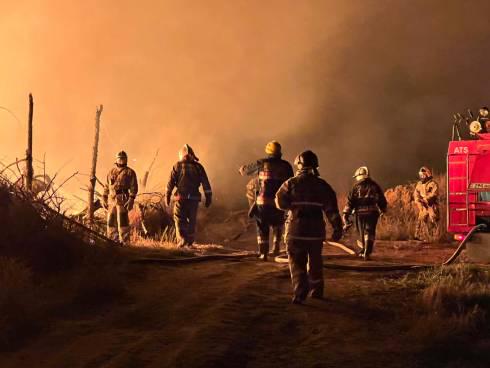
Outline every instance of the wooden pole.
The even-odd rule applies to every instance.
[[[28,140],[26,154],[26,173],[25,171],[26,179],[26,186],[28,191],[31,192],[32,190],[32,186],[34,173],[33,166],[33,151],[32,147],[33,143],[33,111],[34,105],[33,98],[32,94],[29,94],[29,102],[28,125]]]
[[[159,151],[158,149],[148,169],[145,173],[143,178],[141,182],[142,191],[140,192],[144,192],[146,191],[146,187],[148,182],[148,178],[154,164],[158,155]]]
[[[100,117],[103,110],[103,105],[101,105],[96,109],[95,128],[95,135],[93,148],[91,169],[90,174],[89,188],[88,209],[88,222],[89,226],[92,226],[94,222],[94,203],[96,180],[96,170],[98,154],[99,133],[100,129]]]

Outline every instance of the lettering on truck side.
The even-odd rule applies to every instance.
[[[469,152],[469,151],[468,147],[464,146],[460,147],[457,147],[455,148],[453,153],[456,154],[468,154]]]

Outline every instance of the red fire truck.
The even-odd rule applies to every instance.
[[[454,234],[455,240],[463,240],[468,234],[472,235],[467,246],[468,253],[485,253],[484,258],[490,258],[490,233],[484,234],[490,230],[490,133],[476,134],[474,140],[456,140],[450,141],[447,158],[447,228],[449,232]]]

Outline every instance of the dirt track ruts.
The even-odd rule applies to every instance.
[[[383,275],[372,275],[326,271],[326,287],[327,297],[325,301],[309,301],[304,307],[289,304],[291,293],[289,275],[285,265],[244,260],[235,262],[223,261],[181,266],[131,266],[130,272],[142,275],[128,283],[129,295],[123,303],[114,304],[101,310],[85,313],[83,317],[66,319],[51,327],[47,333],[19,352],[4,355],[0,362],[2,368],[25,367],[290,367],[412,367],[401,350],[403,342],[399,337],[403,326],[397,322],[397,314],[404,311],[391,308],[385,302],[387,290],[381,286]],[[395,298],[398,304],[404,304],[404,295]]]

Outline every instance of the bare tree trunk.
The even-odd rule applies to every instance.
[[[26,169],[25,173],[26,177],[26,186],[28,191],[31,192],[32,190],[33,177],[34,173],[33,168],[33,151],[32,147],[33,143],[33,110],[34,106],[32,94],[29,94],[29,103],[28,126],[28,140],[26,154]]]
[[[89,191],[88,204],[88,211],[87,215],[88,219],[88,225],[92,226],[94,222],[94,199],[95,195],[96,175],[96,171],[98,152],[99,135],[100,127],[100,117],[103,110],[103,105],[101,105],[96,109],[95,128],[95,135],[93,149],[91,170],[90,173]]]
[[[148,178],[154,164],[158,155],[159,151],[158,149],[148,169],[145,173],[143,178],[141,181],[141,185],[142,189],[141,191],[143,194],[146,190],[146,187],[148,182]]]

